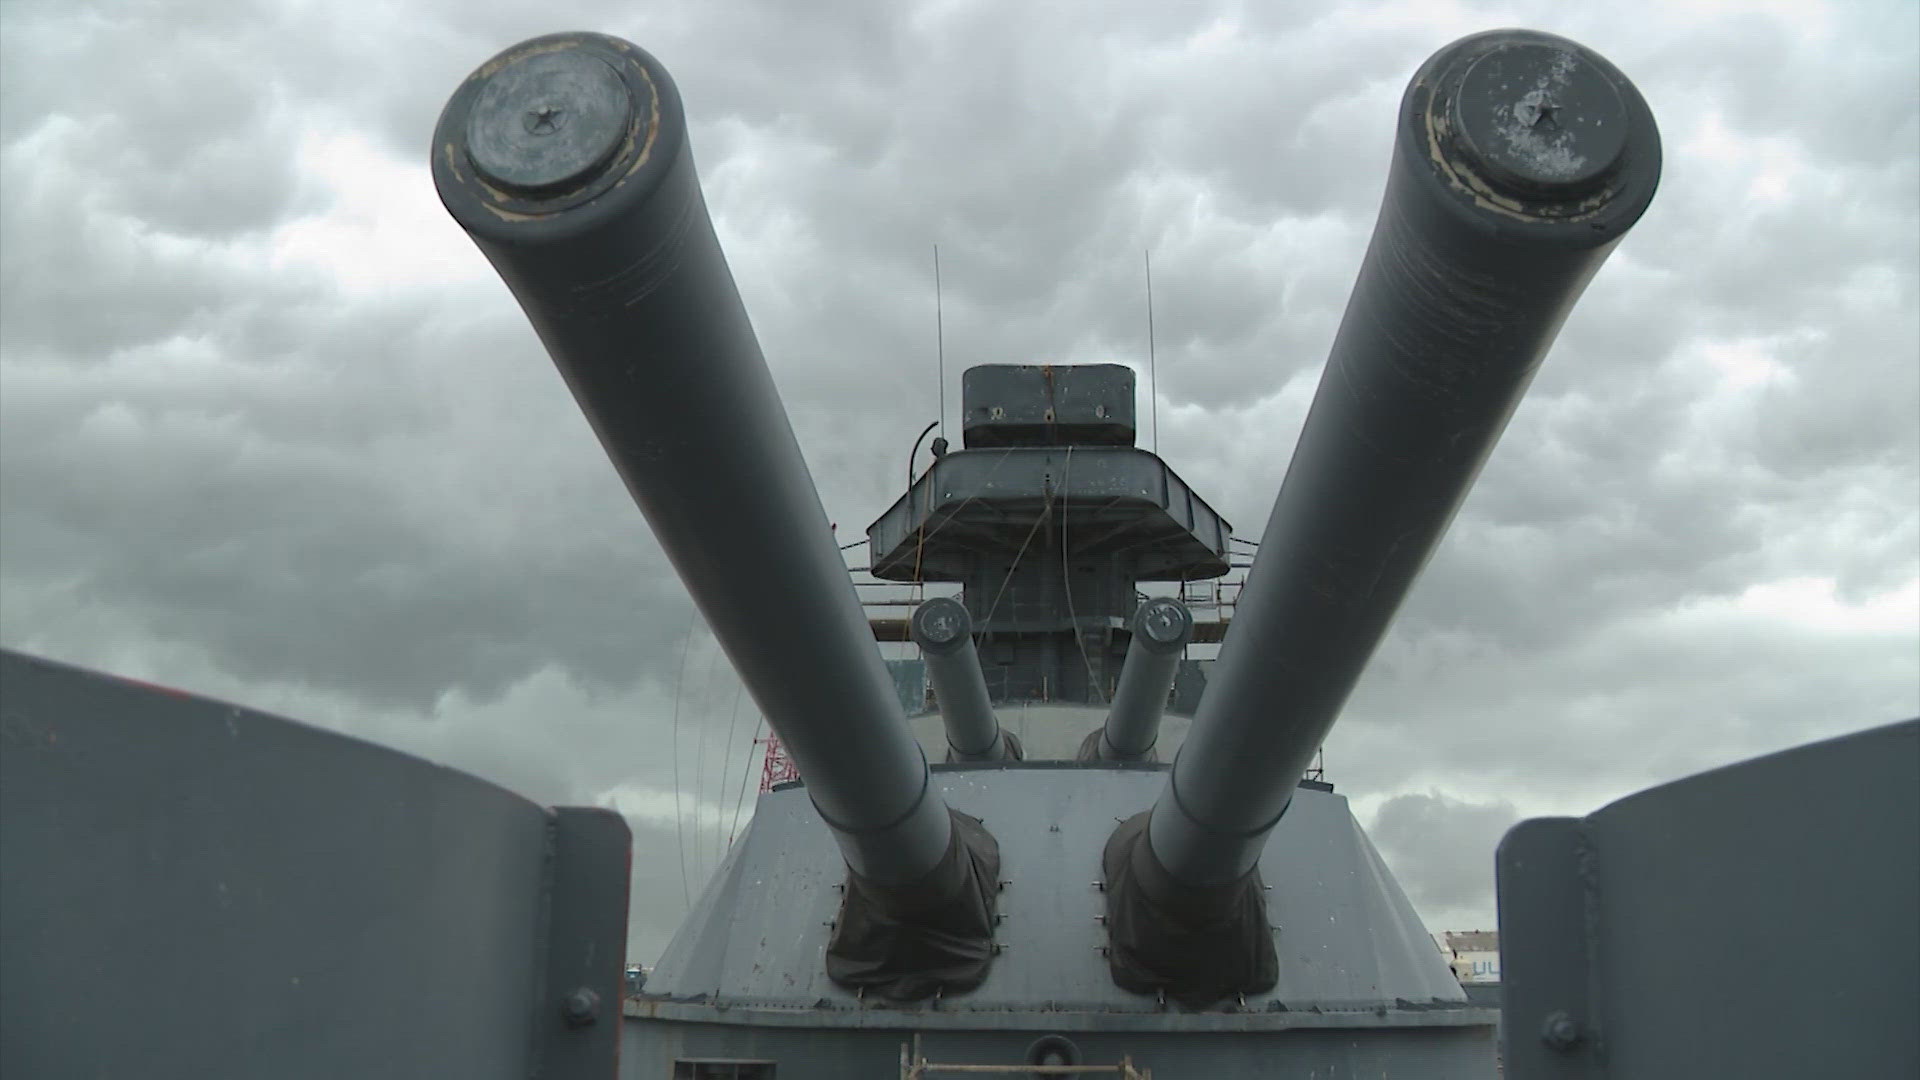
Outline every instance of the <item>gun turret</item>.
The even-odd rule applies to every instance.
[[[827,966],[844,983],[912,996],[977,983],[989,958],[997,849],[977,822],[951,812],[931,785],[927,763],[907,726],[705,209],[678,91],[658,61],[631,44],[593,33],[541,37],[508,50],[481,67],[454,93],[435,130],[431,165],[442,200],[512,290],[748,689],[793,758],[853,875]],[[968,962],[942,965],[941,942],[966,941]],[[927,930],[930,944],[891,938]],[[913,970],[940,967],[941,979],[920,979]]]
[[[1121,985],[1202,986],[1210,992],[1255,991],[1273,983],[1271,937],[1221,923],[1218,952],[1187,938],[1179,949],[1164,946],[1180,930],[1124,913],[1149,909],[1197,934],[1225,911],[1264,921],[1264,905],[1244,903],[1262,848],[1409,588],[1437,544],[1576,299],[1610,252],[1650,203],[1660,172],[1660,145],[1652,114],[1634,86],[1608,61],[1571,41],[1531,31],[1497,31],[1468,37],[1440,51],[1420,69],[1405,92],[1381,215],[1326,369],[1187,740],[1146,823],[1124,824],[1107,849],[1109,875],[1128,879],[1115,896],[1113,971]]]

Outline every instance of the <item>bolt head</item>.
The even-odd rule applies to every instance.
[[[600,996],[589,987],[578,987],[565,994],[562,1003],[563,1013],[569,1025],[578,1027],[593,1024],[597,1020],[600,1007]]]
[[[1544,1020],[1541,1040],[1552,1049],[1564,1051],[1571,1049],[1580,1042],[1583,1036],[1581,1024],[1565,1011],[1555,1011]]]

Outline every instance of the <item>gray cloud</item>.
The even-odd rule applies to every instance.
[[[1471,852],[1489,852],[1519,816],[1514,804],[1501,800],[1486,803],[1457,800],[1436,793],[1396,795],[1381,805],[1369,830],[1370,836],[1403,881],[1410,882],[1410,898],[1422,911],[1467,912],[1491,908],[1491,882],[1483,859],[1466,856]]]

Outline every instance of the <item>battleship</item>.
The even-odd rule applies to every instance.
[[[679,93],[662,64],[633,44],[589,32],[548,35],[500,52],[456,88],[431,139],[432,175],[443,203],[511,290],[799,776],[768,791],[644,984],[625,981],[628,829],[611,810],[539,806],[475,778],[299,723],[13,653],[6,654],[0,1005],[7,1075],[602,1077],[742,1080],[953,1075],[1179,1077],[1894,1075],[1915,1058],[1920,720],[1879,728],[1655,788],[1580,818],[1522,822],[1497,851],[1505,998],[1499,1011],[1470,1001],[1342,796],[1308,767],[1584,288],[1654,198],[1662,156],[1652,112],[1627,77],[1590,49],[1548,34],[1502,29],[1448,44],[1415,72],[1393,122],[1394,148],[1376,230],[1285,478],[1229,613],[1189,604],[1187,588],[1230,573],[1235,531],[1167,461],[1136,445],[1136,376],[1126,365],[986,364],[964,373],[960,448],[944,447],[867,529],[868,572],[880,581],[936,590],[903,616],[862,607],[704,207]],[[1782,926],[1829,926],[1836,985],[1816,986],[1763,947]],[[887,662],[883,641],[912,643],[914,657]]]

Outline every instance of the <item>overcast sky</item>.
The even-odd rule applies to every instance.
[[[1511,24],[1558,32],[1600,50],[1636,81],[1659,117],[1667,162],[1659,196],[1589,290],[1327,747],[1327,767],[1434,930],[1492,925],[1491,846],[1518,817],[1585,812],[1647,785],[1751,755],[1920,713],[1920,7],[1869,3],[836,4],[724,3],[102,4],[6,0],[0,21],[0,640],[8,647],[163,682],[362,735],[472,771],[547,803],[619,805],[636,830],[632,958],[651,962],[684,911],[674,792],[674,706],[693,892],[723,846],[756,717],[506,290],[439,206],[425,167],[428,134],[446,96],[473,67],[520,39],[560,29],[595,29],[631,39],[658,55],[682,87],[708,201],[831,518],[852,538],[899,493],[908,442],[936,413],[930,248],[941,245],[950,405],[973,362],[1145,361],[1141,251],[1154,253],[1160,454],[1248,537],[1261,530],[1373,224],[1400,92],[1423,58],[1464,33]]]

